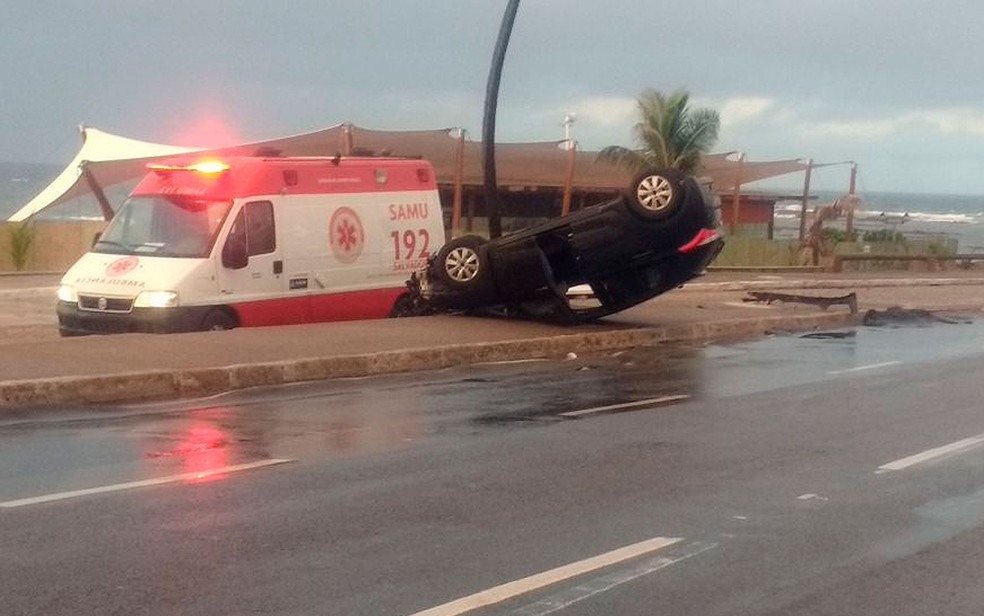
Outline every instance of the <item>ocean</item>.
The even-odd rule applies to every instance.
[[[862,200],[855,214],[855,227],[858,231],[881,230],[894,230],[910,238],[923,238],[938,237],[958,240],[958,252],[984,252],[984,195],[963,195],[885,192],[860,192],[856,195]],[[798,231],[801,203],[784,201],[776,204],[775,213],[776,238],[797,237]],[[831,203],[844,194],[825,191],[815,192],[816,201],[811,201],[809,208]],[[825,226],[843,228],[845,221],[844,216],[827,222]],[[813,221],[808,214],[806,225]]]
[[[957,240],[959,252],[984,252],[984,195],[925,194],[884,192],[859,192],[858,196],[862,199],[861,209],[856,213],[856,226],[860,231],[886,229],[895,230],[908,237],[943,237]],[[62,169],[61,165],[25,163],[0,162],[0,220],[5,220],[44,188]],[[797,236],[801,203],[792,201],[781,201],[775,206],[776,238],[791,238]],[[74,200],[56,208],[51,217],[64,218],[101,218],[98,205],[92,197]],[[843,193],[818,191],[810,206],[832,202]],[[125,196],[126,187],[108,191],[111,201],[117,202]],[[843,228],[844,218],[831,220],[826,226]]]

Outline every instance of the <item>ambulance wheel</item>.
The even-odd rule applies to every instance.
[[[237,324],[235,319],[228,311],[221,309],[212,309],[207,313],[203,319],[201,329],[205,331],[216,331],[233,329]]]
[[[683,195],[683,187],[684,175],[676,169],[648,169],[636,175],[625,195],[629,208],[633,213],[642,218],[651,221],[658,221],[668,218],[678,211]]]
[[[435,264],[439,278],[449,287],[455,290],[470,291],[480,287],[488,274],[488,266],[483,246],[487,240],[478,236],[470,235],[453,239],[443,246],[438,253]]]
[[[388,316],[392,318],[423,316],[432,313],[431,309],[419,295],[413,295],[409,293],[404,293],[397,298]]]

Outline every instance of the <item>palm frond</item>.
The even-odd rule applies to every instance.
[[[637,169],[645,166],[672,167],[688,173],[695,173],[699,168],[701,155],[710,151],[717,140],[720,122],[717,112],[711,109],[689,109],[689,94],[683,90],[676,90],[667,95],[652,89],[646,89],[640,95],[637,102],[640,121],[633,127],[633,136],[639,150],[629,150],[620,146],[611,146],[602,151],[598,158],[621,165]]]
[[[610,163],[616,166],[626,168],[633,171],[641,169],[648,165],[646,160],[640,152],[620,146],[608,146],[597,153],[596,160]]]

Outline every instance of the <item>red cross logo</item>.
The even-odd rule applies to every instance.
[[[107,266],[105,272],[107,277],[114,277],[121,276],[135,269],[138,264],[138,258],[134,256],[127,256],[115,260]]]
[[[351,208],[343,207],[336,210],[330,219],[329,228],[330,245],[336,258],[343,263],[351,263],[357,260],[363,251],[365,243],[365,233],[361,222],[357,214]]]

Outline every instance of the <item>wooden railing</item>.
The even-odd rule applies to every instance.
[[[930,269],[942,269],[942,262],[951,261],[961,263],[961,265],[968,266],[974,261],[984,260],[984,253],[948,254],[885,254],[852,253],[834,255],[832,272],[842,272],[844,261],[869,261],[873,262],[900,261],[920,261],[926,263]]]

